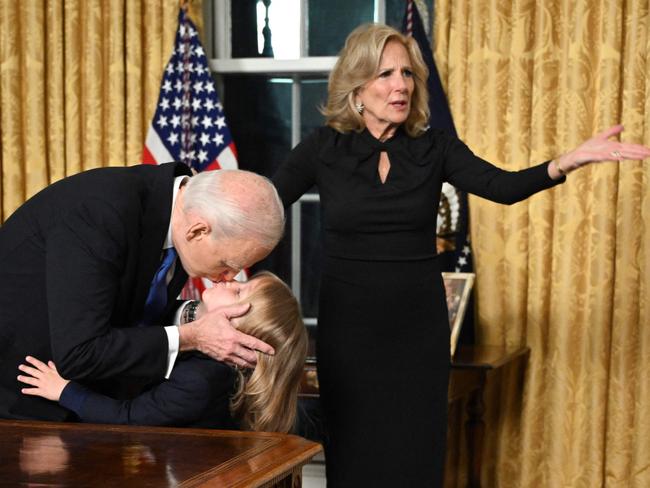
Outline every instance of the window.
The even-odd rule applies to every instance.
[[[271,177],[294,145],[324,122],[318,108],[326,99],[327,77],[348,34],[359,24],[367,22],[384,22],[400,29],[406,2],[400,0],[213,0],[204,3],[206,48],[211,58],[210,62],[238,152],[240,167]],[[315,325],[318,312],[318,290],[321,251],[319,198],[316,189],[312,189],[288,211],[287,234],[275,251],[256,268],[272,270],[288,283],[300,299],[306,324]]]

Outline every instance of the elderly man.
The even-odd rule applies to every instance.
[[[255,350],[272,354],[272,347],[233,328],[229,319],[247,312],[248,305],[204,313],[198,303],[181,304],[175,300],[188,276],[208,278],[213,281],[230,280],[241,270],[264,258],[280,240],[284,225],[284,211],[272,183],[257,174],[238,170],[207,172],[193,176],[185,165],[172,163],[163,165],[97,169],[78,174],[51,185],[25,203],[0,228],[0,418],[66,420],[68,411],[54,403],[21,394],[15,371],[27,354],[55,362],[63,377],[80,380],[98,390],[117,397],[126,396],[141,387],[169,375],[179,350],[197,350],[232,365],[252,367],[256,360]]]

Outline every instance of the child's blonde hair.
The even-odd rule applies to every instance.
[[[296,420],[298,391],[308,348],[308,336],[301,315],[299,304],[288,286],[274,274],[267,272],[260,272],[251,279],[258,282],[251,294],[247,296],[245,301],[251,303],[251,310],[245,315],[232,321],[239,330],[262,340],[272,346],[276,352],[273,356],[257,352],[257,365],[252,372],[239,373],[239,381],[234,395],[231,400],[231,413],[242,422],[242,427],[249,430],[264,431],[288,432],[292,430]]]

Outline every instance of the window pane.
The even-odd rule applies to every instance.
[[[233,0],[231,4],[231,58],[252,57],[259,57],[257,33],[257,0]]]
[[[231,34],[232,58],[247,57],[272,57],[278,59],[295,59],[300,57],[300,0],[272,0],[267,2],[269,10],[262,0],[236,0],[231,2],[231,21],[232,29]]]
[[[326,103],[327,95],[327,78],[309,79],[302,80],[301,85],[301,139],[306,137],[317,128],[324,124],[324,118],[318,108]]]
[[[300,300],[304,317],[318,317],[318,299],[321,268],[320,207],[320,204],[316,202],[303,202],[301,205],[301,293]]]
[[[304,317],[316,318],[318,313],[318,300],[320,273],[320,254],[321,250],[320,233],[320,207],[318,202],[301,202],[301,209],[301,303]],[[304,138],[324,123],[324,118],[318,109],[325,102],[327,94],[327,78],[314,78],[301,80],[301,138]],[[308,193],[318,192],[314,186]]]
[[[233,75],[223,75],[224,95],[223,99],[225,114],[237,148],[240,167],[271,177],[280,162],[286,158],[291,147],[291,79],[256,75]]]
[[[386,24],[391,26],[401,31],[403,19],[406,9],[406,2],[403,0],[386,0],[385,4],[386,6],[386,11],[385,16]]]
[[[223,75],[223,102],[227,121],[237,148],[239,167],[271,178],[280,163],[286,158],[291,147],[291,80],[253,75]],[[288,227],[283,240],[268,258],[252,268],[254,272],[259,269],[267,269],[277,274],[288,283],[290,283],[291,248],[290,243],[290,227]]]
[[[374,0],[358,0],[354,1],[346,0],[308,0],[308,56],[336,56],[341,49],[348,34],[360,24],[374,21]]]
[[[273,0],[268,2],[268,10],[262,1],[257,2],[257,16],[258,50],[264,57],[273,57],[277,59],[296,59],[300,57],[300,0]]]

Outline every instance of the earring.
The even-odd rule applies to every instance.
[[[359,102],[358,102],[356,103],[355,104],[355,108],[358,113],[361,114],[363,113],[365,107],[363,103]]]

